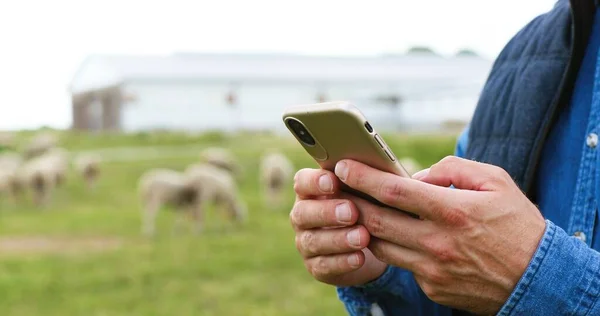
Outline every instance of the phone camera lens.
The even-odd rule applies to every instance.
[[[298,137],[301,141],[310,146],[314,146],[316,143],[314,139],[300,122],[294,119],[288,119],[287,121],[288,125],[291,129]]]

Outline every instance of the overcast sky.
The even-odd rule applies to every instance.
[[[70,123],[70,106],[67,87],[75,71],[87,55],[99,53],[146,54],[168,54],[181,51],[240,52],[276,52],[339,55],[369,55],[393,52],[402,52],[412,45],[427,45],[444,54],[450,54],[463,47],[472,48],[491,58],[495,57],[504,44],[525,24],[538,15],[551,9],[556,0],[430,0],[426,1],[408,0],[383,1],[315,0],[289,1],[277,0],[145,1],[113,0],[92,1],[78,0],[36,1],[0,1],[0,101],[2,105],[0,115],[0,129],[29,128],[45,125],[67,127]]]

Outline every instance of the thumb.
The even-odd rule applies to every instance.
[[[497,189],[497,179],[504,179],[508,176],[505,171],[498,167],[453,156],[448,156],[429,168],[421,171],[413,176],[414,179],[433,185],[448,187],[452,186],[458,189],[481,191],[492,191]]]

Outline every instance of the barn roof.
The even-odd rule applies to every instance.
[[[76,73],[69,88],[72,93],[76,93],[99,89],[121,83],[139,80],[225,80],[231,82],[248,80],[333,82],[348,81],[395,81],[409,78],[413,80],[452,76],[454,78],[486,75],[492,64],[486,59],[475,57],[446,57],[431,55],[408,55],[369,57],[339,57],[281,54],[210,54],[180,53],[166,56],[122,55],[92,55],[85,60]]]

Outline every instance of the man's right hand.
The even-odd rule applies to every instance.
[[[385,270],[387,265],[375,258],[371,252],[366,248],[370,240],[370,235],[364,226],[356,224],[359,217],[359,212],[354,203],[344,197],[340,190],[341,183],[334,173],[319,169],[302,169],[296,173],[294,180],[294,189],[296,193],[296,201],[290,215],[290,219],[296,234],[296,247],[302,256],[307,269],[318,281],[338,286],[352,286],[365,284],[379,277]]]

